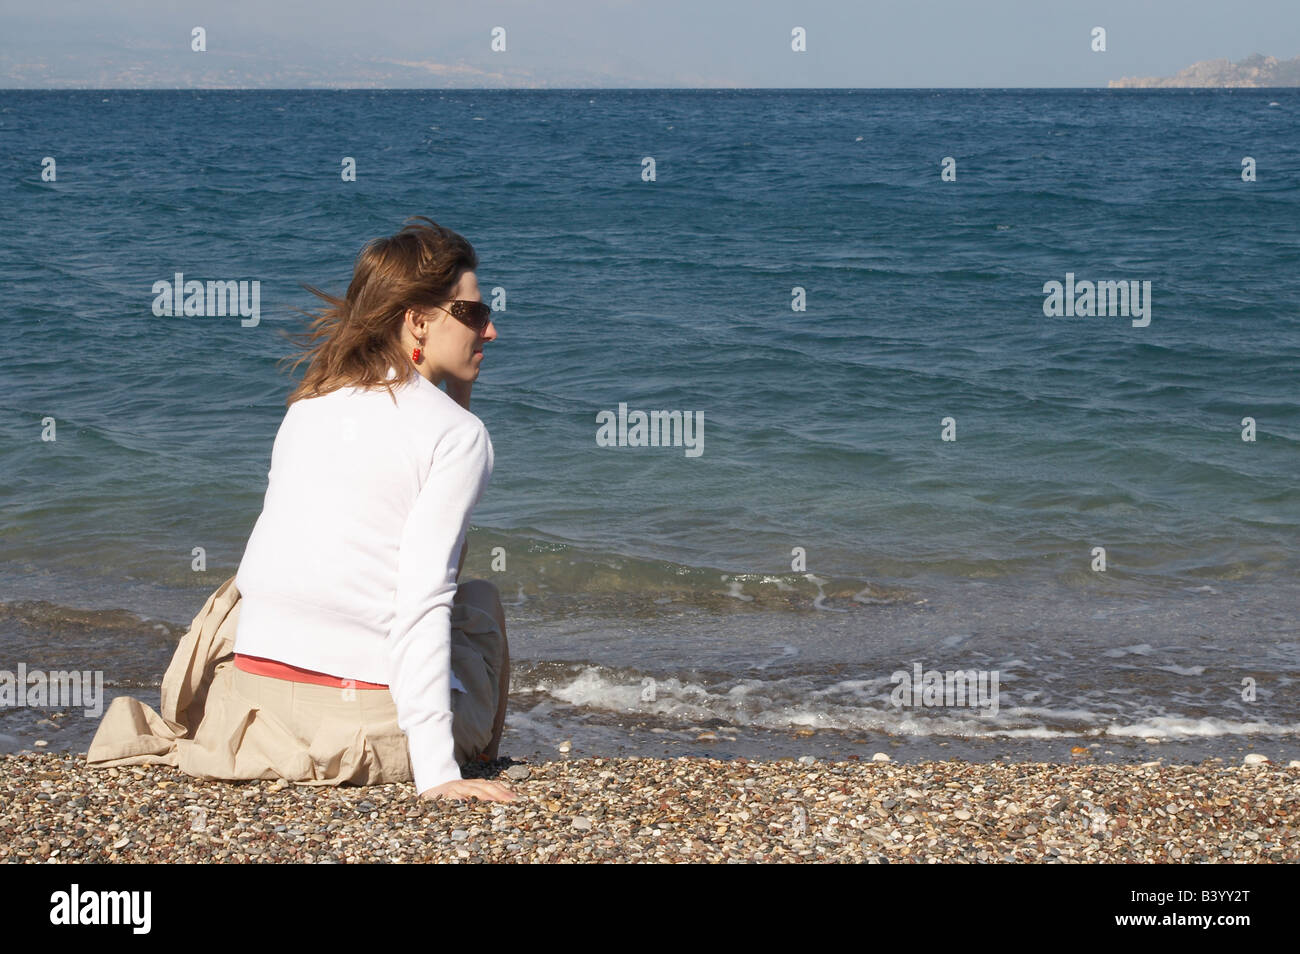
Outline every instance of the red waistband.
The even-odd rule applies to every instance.
[[[370,683],[358,680],[346,680],[336,676],[309,670],[275,660],[235,653],[234,658],[235,667],[248,673],[282,679],[295,682],[342,688],[369,689],[389,689],[387,685]]]

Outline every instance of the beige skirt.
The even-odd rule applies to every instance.
[[[241,597],[231,576],[208,599],[176,650],[162,682],[160,713],[133,698],[122,696],[113,699],[88,750],[87,765],[96,767],[156,764],[172,765],[197,778],[239,780],[280,778],[304,785],[375,784],[413,781],[406,735],[398,726],[395,704],[388,689],[350,689],[302,683],[248,673],[233,666],[233,645]],[[499,683],[504,641],[496,620],[485,608],[458,601],[451,612],[451,667],[467,692],[451,691],[455,757],[462,765],[476,758],[490,744],[499,698]]]

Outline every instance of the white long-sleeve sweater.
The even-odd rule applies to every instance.
[[[291,404],[275,439],[263,511],[255,524],[235,579],[242,601],[235,639],[235,652],[263,657],[343,678],[389,685],[407,742],[417,792],[463,777],[454,756],[450,692],[455,678],[450,668],[450,621],[460,553],[472,512],[490,479],[495,454],[483,422],[412,369],[409,380],[396,388],[396,406],[386,390],[346,388]]]

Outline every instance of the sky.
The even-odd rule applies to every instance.
[[[309,0],[0,0],[0,88],[612,88],[792,88],[1101,87],[1124,76],[1168,76],[1197,61],[1224,58],[1236,61],[1256,52],[1287,59],[1300,55],[1300,0],[1258,0],[1249,4],[1207,0],[724,0],[458,0]],[[206,30],[206,52],[191,51],[191,30]],[[1093,52],[1091,31],[1105,27],[1107,51]],[[791,50],[791,30],[806,31],[806,53]],[[504,29],[505,50],[492,50],[493,29]]]

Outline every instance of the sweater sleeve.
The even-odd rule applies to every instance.
[[[486,429],[478,419],[449,431],[436,446],[432,468],[404,525],[400,544],[394,618],[389,636],[390,688],[398,713],[398,724],[407,736],[414,782],[418,793],[462,776],[454,755],[450,701],[450,617],[457,586],[457,564],[472,510],[484,491],[493,467],[493,450]]]

